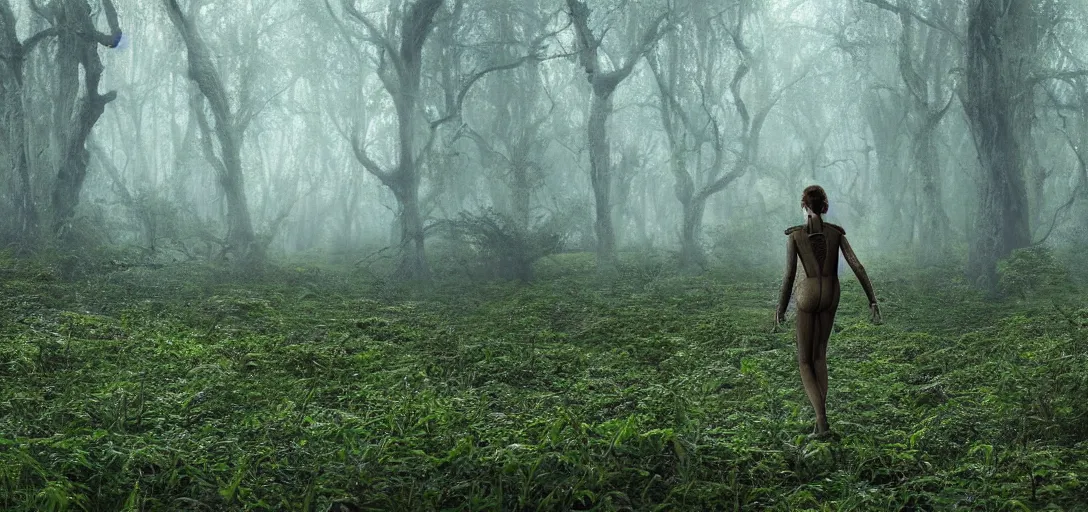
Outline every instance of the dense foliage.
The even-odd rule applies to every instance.
[[[530,227],[520,225],[508,216],[490,208],[478,213],[461,212],[459,219],[442,223],[445,228],[448,241],[463,251],[463,263],[467,270],[466,275],[486,278],[515,279],[525,282],[532,280],[534,263],[543,257],[557,253],[563,248],[564,236],[560,224],[554,220]]]
[[[698,278],[680,274],[659,258],[625,256],[613,278],[597,276],[592,255],[570,254],[541,259],[533,284],[438,281],[427,293],[374,283],[356,274],[309,263],[267,270],[259,281],[210,266],[127,267],[117,262],[63,281],[58,265],[4,259],[0,264],[0,504],[3,510],[788,510],[1005,510],[1079,507],[1088,501],[1088,354],[1083,343],[1088,327],[1085,297],[1052,290],[990,302],[963,283],[961,269],[934,269],[925,274],[881,272],[885,264],[870,262],[888,323],[870,326],[857,282],[844,280],[844,295],[830,349],[832,439],[808,438],[813,418],[801,391],[790,332],[769,332],[778,274],[719,270]],[[1030,279],[1012,264],[1004,275]]]

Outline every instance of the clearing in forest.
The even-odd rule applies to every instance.
[[[13,264],[0,277],[0,503],[3,510],[690,510],[776,509],[887,510],[1076,508],[1088,502],[1088,428],[1084,397],[1088,391],[1088,309],[1042,295],[996,302],[980,298],[949,269],[895,280],[872,269],[887,323],[871,326],[857,281],[843,278],[843,299],[830,345],[829,417],[835,437],[809,439],[813,419],[798,377],[791,329],[770,333],[778,277],[719,273],[685,278],[651,262],[625,261],[615,279],[597,279],[588,257],[564,255],[545,262],[534,285],[440,283],[425,292],[380,287],[349,272],[305,266],[269,270],[260,282],[236,280],[228,272],[207,267],[135,268],[64,282],[48,268]]]

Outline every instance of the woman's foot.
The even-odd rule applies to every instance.
[[[828,430],[821,433],[817,433],[815,432],[805,437],[811,441],[835,442],[841,439],[840,435],[837,431],[833,430]]]
[[[809,439],[828,439],[834,435],[826,421],[822,422],[817,422],[812,433],[805,437]]]

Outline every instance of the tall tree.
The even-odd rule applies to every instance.
[[[420,119],[423,54],[428,38],[435,28],[435,17],[444,4],[443,0],[416,0],[404,6],[398,27],[391,16],[388,28],[383,29],[355,7],[354,0],[342,0],[344,14],[363,28],[360,35],[341,25],[344,35],[350,39],[356,38],[370,45],[376,51],[372,54],[382,86],[393,102],[397,124],[396,141],[397,149],[394,163],[385,167],[372,158],[358,133],[350,136],[355,156],[365,169],[376,177],[394,194],[399,206],[400,254],[397,275],[410,280],[428,280],[431,274],[425,255],[425,238],[420,189],[422,178],[422,161],[434,143],[438,128],[459,117],[465,97],[481,77],[493,72],[512,69],[537,58],[535,51],[539,41],[530,44],[531,54],[513,61],[487,67],[459,80],[461,86],[455,91],[446,91],[444,111],[432,120]],[[457,0],[452,7],[451,19],[458,19],[464,0]],[[424,143],[417,149],[417,135],[421,129],[427,133]],[[332,13],[332,6],[326,1],[327,8]]]
[[[384,31],[355,8],[353,0],[343,0],[344,11],[364,27],[366,34],[364,40],[380,48],[378,73],[384,88],[393,102],[397,119],[397,139],[398,149],[395,164],[390,168],[384,168],[371,158],[362,142],[353,137],[353,147],[356,157],[363,166],[393,192],[400,207],[399,213],[401,253],[398,274],[409,279],[429,279],[429,269],[425,256],[423,219],[420,211],[419,192],[421,178],[417,163],[419,157],[415,148],[417,105],[420,90],[422,54],[427,39],[434,27],[434,18],[444,0],[417,0],[407,6],[399,30],[399,42],[393,33]]]
[[[196,118],[202,133],[202,148],[206,157],[216,170],[219,184],[227,203],[228,246],[243,264],[257,263],[263,258],[262,249],[257,243],[245,192],[245,183],[242,165],[241,149],[244,133],[255,112],[249,109],[232,111],[227,91],[208,46],[192,19],[196,14],[197,1],[192,4],[189,15],[184,14],[177,0],[163,0],[171,21],[186,45],[190,80],[198,87],[199,95],[192,95],[190,100],[191,112]],[[205,111],[205,103],[211,111],[214,124],[210,123]],[[218,154],[214,149],[212,139],[213,135],[219,144]]]
[[[864,0],[869,3],[896,14],[901,26],[897,55],[897,67],[905,88],[912,127],[911,140],[912,169],[920,183],[920,201],[919,262],[932,263],[940,260],[947,239],[949,220],[942,203],[941,166],[936,144],[937,130],[949,109],[955,96],[952,92],[943,91],[945,54],[954,36],[947,19],[935,21],[916,13],[907,0],[897,0],[895,5],[883,0]],[[931,2],[930,16],[950,17],[956,11],[949,2]],[[920,35],[925,38],[921,49],[916,48],[915,38]],[[916,25],[919,19],[923,26]]]
[[[884,223],[900,226],[905,222],[906,199],[905,194],[894,192],[906,189],[905,173],[901,171],[903,158],[903,145],[902,126],[906,122],[907,112],[906,99],[900,90],[885,87],[875,86],[870,88],[862,95],[860,109],[869,130],[869,139],[868,148],[876,157],[876,175],[877,189],[882,207],[876,211],[884,212]],[[887,230],[881,242],[887,244],[893,237],[901,235],[900,230]]]
[[[2,136],[14,173],[13,179],[16,189],[14,200],[16,219],[15,232],[25,243],[36,234],[38,227],[38,210],[35,203],[31,179],[26,108],[24,66],[30,52],[49,37],[56,34],[55,26],[39,31],[22,42],[17,35],[17,22],[9,0],[1,0],[0,5],[0,71],[0,108],[4,114],[3,119],[4,132]]]
[[[748,1],[735,3],[731,18],[697,10],[692,10],[693,22],[669,33],[663,48],[665,55],[650,58],[650,66],[657,81],[661,119],[669,149],[669,167],[675,179],[674,194],[683,207],[681,234],[681,266],[690,271],[705,266],[705,256],[699,241],[707,201],[747,173],[758,157],[761,133],[767,118],[786,90],[806,76],[804,71],[784,85],[773,90],[757,88],[762,101],[755,102],[752,94],[745,91],[745,80],[761,58],[748,45],[745,38],[745,28],[750,14]],[[715,85],[728,79],[729,92],[738,123],[739,148],[731,164],[727,158],[731,149],[722,128],[726,123],[725,108],[720,99],[725,94]],[[731,74],[716,64],[727,41],[740,58]],[[704,146],[709,148],[709,165],[701,165]],[[690,77],[681,75],[685,66],[691,69]],[[773,83],[773,77],[762,76],[763,81]],[[752,103],[758,103],[758,108],[748,110]]]
[[[117,97],[115,90],[101,94],[98,89],[104,69],[98,51],[99,45],[111,48],[116,47],[121,37],[117,13],[111,0],[103,0],[102,5],[110,30],[108,34],[96,30],[90,7],[84,0],[55,0],[47,4],[31,2],[32,10],[50,22],[53,34],[58,38],[55,57],[57,85],[53,99],[53,138],[56,172],[51,195],[52,232],[60,236],[66,235],[77,206],[87,173],[89,158],[87,140],[108,103]],[[22,156],[17,156],[17,166],[23,182],[23,173],[27,168],[24,139],[20,144]],[[19,62],[13,66],[17,81],[22,82],[22,61],[25,57],[23,49],[18,56]],[[35,217],[30,207],[22,207],[25,217],[23,224],[28,230]],[[5,1],[2,17],[14,20]],[[28,201],[29,193],[23,190],[21,202]],[[15,136],[25,137],[25,131]],[[79,81],[82,68],[82,87]],[[7,44],[18,50],[17,45]],[[78,95],[82,88],[83,96]]]
[[[545,174],[544,153],[550,141],[544,129],[557,110],[557,103],[546,87],[541,62],[532,62],[515,70],[491,77],[480,87],[486,87],[472,110],[466,112],[464,135],[470,138],[478,148],[481,162],[498,179],[490,179],[493,201],[497,210],[511,218],[519,229],[524,230],[530,228],[533,193],[543,184]],[[548,26],[545,14],[541,10],[519,9],[505,9],[496,15],[496,30],[500,38],[511,41],[519,38],[518,31],[535,30],[534,38],[539,39],[540,33]],[[505,60],[517,58],[509,49],[504,56]],[[521,24],[517,18],[525,18]]]
[[[611,149],[608,136],[608,121],[613,109],[613,95],[619,85],[629,77],[638,61],[652,49],[662,34],[667,12],[661,14],[651,20],[640,34],[636,35],[623,60],[611,69],[607,71],[600,55],[603,36],[597,37],[589,27],[590,10],[586,3],[578,0],[567,0],[570,18],[575,28],[580,63],[592,90],[592,97],[587,128],[587,138],[589,146],[591,182],[595,201],[595,232],[597,239],[597,258],[599,267],[606,270],[614,267],[616,263],[615,246],[615,235],[612,218],[612,174]]]
[[[1035,3],[1028,0],[974,0],[970,10],[966,59],[966,82],[962,100],[969,120],[982,171],[978,189],[978,211],[970,238],[968,273],[979,285],[992,290],[997,283],[996,262],[1030,243],[1028,198],[1024,174],[1026,145],[1030,143],[1029,137],[1034,110],[1029,81],[1037,46],[1042,41],[1041,19],[1035,11]]]

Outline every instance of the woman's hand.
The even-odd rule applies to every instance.
[[[879,325],[883,323],[882,317],[880,313],[879,307],[876,303],[870,304],[871,318],[871,322],[876,325]]]

